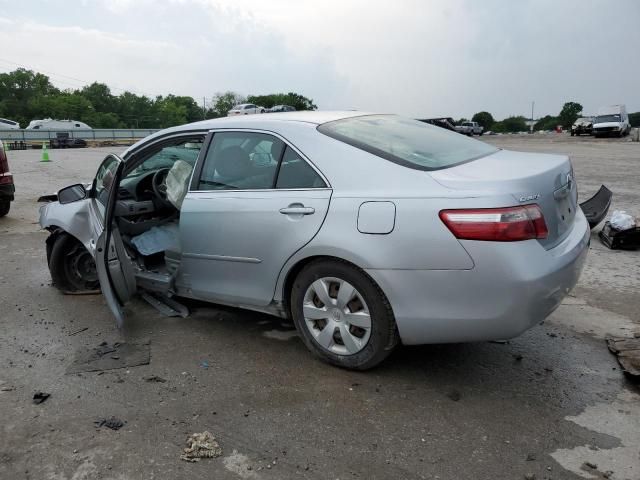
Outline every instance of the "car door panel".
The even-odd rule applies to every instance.
[[[180,281],[195,298],[245,305],[266,306],[272,301],[279,272],[288,259],[314,237],[322,225],[328,209],[331,193],[329,187],[324,189],[240,191],[189,192],[183,203],[181,214],[180,230],[183,255]]]
[[[109,191],[106,202],[103,230],[97,238],[95,249],[96,268],[102,292],[109,307],[116,319],[118,327],[122,326],[124,319],[123,306],[136,292],[135,276],[131,262],[125,251],[123,242],[114,219],[115,204],[117,199],[118,186],[124,167],[123,161],[115,155],[110,155],[106,158],[115,159],[118,163],[111,181],[112,187]]]

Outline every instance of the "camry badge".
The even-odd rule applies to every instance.
[[[530,194],[532,195],[521,196],[519,199],[520,202],[526,202],[536,200],[540,198],[540,194]]]

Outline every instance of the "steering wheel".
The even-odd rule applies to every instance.
[[[159,200],[162,205],[171,206],[173,207],[173,204],[168,200],[167,196],[167,192],[166,179],[170,169],[168,168],[162,168],[155,172],[152,178],[152,187],[155,197]]]

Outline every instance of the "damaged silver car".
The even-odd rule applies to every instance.
[[[41,209],[40,225],[52,233],[47,242],[48,262],[55,285],[64,290],[84,291],[100,288],[120,325],[124,319],[123,306],[138,292],[150,292],[159,298],[186,297],[292,318],[307,348],[326,361],[346,368],[367,369],[384,360],[398,343],[413,344],[493,340],[515,337],[548,316],[577,282],[589,244],[589,225],[578,205],[576,182],[567,156],[509,152],[424,123],[392,115],[365,114],[360,112],[290,112],[281,114],[232,117],[210,120],[160,131],[129,148],[122,156],[107,155],[90,185],[77,184],[64,188]]]

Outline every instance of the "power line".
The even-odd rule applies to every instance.
[[[81,86],[85,86],[94,83],[74,77],[69,76],[45,70],[32,66],[30,66],[11,61],[6,59],[0,58],[0,62],[13,65],[31,70],[34,70],[41,73],[45,73],[51,76],[64,78],[72,80],[81,84],[82,85],[75,85],[68,82],[57,80],[57,82],[61,83],[65,83],[68,85],[76,87]],[[110,85],[109,86],[110,89],[117,90],[124,92],[128,91],[134,93],[146,96],[152,98],[156,95],[151,95],[147,93],[138,91],[133,89],[127,89],[116,86]]]

